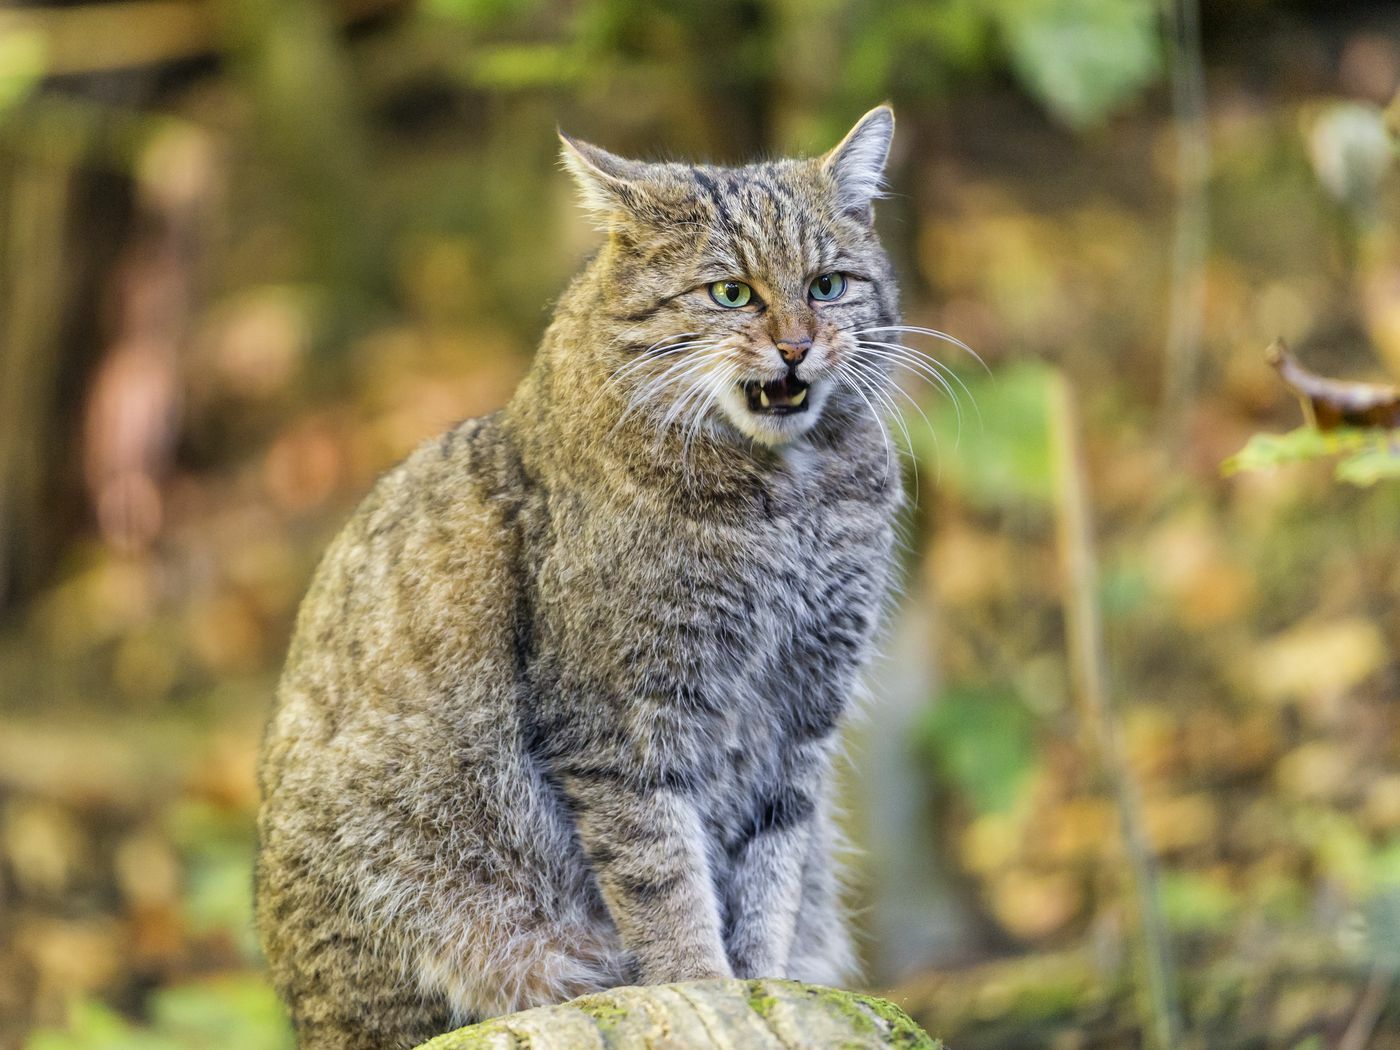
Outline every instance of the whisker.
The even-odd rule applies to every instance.
[[[673,364],[662,373],[647,382],[634,395],[634,400],[645,400],[667,386],[677,384],[694,374],[703,370],[716,360],[722,358],[727,351],[726,347],[716,345],[697,352],[683,360]]]
[[[706,415],[716,403],[725,390],[733,381],[739,371],[739,365],[731,362],[707,384],[709,389],[707,395],[697,403],[691,413],[692,418],[686,428],[682,448],[681,459],[683,469],[689,477],[689,457],[695,441],[698,437]]]
[[[886,385],[905,399],[919,414],[924,423],[933,445],[936,470],[935,481],[941,481],[941,456],[939,452],[939,442],[936,430],[916,398],[887,376],[876,371],[871,373],[870,378]],[[910,456],[914,469],[915,499],[917,503],[919,488],[919,458],[913,451],[909,433],[906,426],[905,434],[910,450]],[[857,367],[855,362],[848,362],[853,367]],[[898,415],[904,416],[901,410]]]
[[[681,421],[681,448],[679,456],[683,473],[688,477],[688,458],[691,438],[690,429],[702,415],[712,396],[714,377],[706,375],[704,371],[691,370],[692,376],[681,395],[674,400],[658,426],[655,446],[659,454],[661,441],[666,433],[677,421]]]
[[[849,386],[862,400],[870,412],[872,418],[880,432],[885,450],[885,478],[888,478],[891,458],[889,436],[886,428],[879,414],[863,391],[859,377],[849,369],[845,363],[838,363],[835,367],[838,375],[846,379]]]
[[[722,344],[716,344],[713,348],[691,360],[683,363],[685,367],[668,369],[669,382],[673,385],[679,383],[683,379],[690,380],[688,384],[689,389],[671,405],[662,422],[662,429],[668,428],[681,412],[696,390],[704,388],[703,375],[713,361],[719,358],[728,349]],[[700,382],[690,378],[697,375],[701,377]]]
[[[724,350],[723,344],[713,344],[670,364],[658,375],[654,376],[632,393],[624,410],[612,429],[614,433],[633,413],[637,411],[656,394],[666,387],[674,384],[688,375],[702,368],[711,361],[721,356]]]
[[[896,343],[857,340],[857,346],[867,351],[873,356],[890,355],[889,359],[919,372],[946,392],[958,412],[959,438],[961,433],[962,415],[960,400],[945,377],[950,378],[966,394],[975,413],[980,427],[984,424],[976,398],[961,377],[945,364],[912,348]]]
[[[859,350],[871,358],[902,368],[932,383],[948,396],[954,407],[957,415],[957,434],[960,442],[963,419],[960,397],[940,372],[928,370],[927,366],[916,360],[900,355],[897,351],[899,345],[895,344],[896,350],[882,350],[870,344],[858,343]],[[980,427],[982,424],[980,410],[971,394],[964,386],[978,418]]]
[[[990,376],[992,372],[983,359],[971,346],[949,333],[934,329],[919,326],[901,325],[891,325],[889,326],[879,326],[858,330],[850,334],[856,335],[890,331],[929,335],[958,347],[973,357]]]
[[[682,359],[668,363],[660,372],[644,381],[633,393],[630,400],[635,404],[648,398],[661,389],[718,356],[725,349],[719,344],[708,344],[697,348]]]
[[[634,353],[643,357],[673,341],[693,338],[702,334],[698,332],[686,332],[669,335]],[[614,349],[626,341],[635,332],[643,327],[648,323],[644,321],[630,326],[617,334],[607,345],[608,350]]]
[[[858,336],[872,332],[907,332],[932,335],[964,350],[972,356],[989,376],[994,375],[979,354],[964,342],[944,332],[918,326],[897,325],[863,329],[853,332],[857,343],[883,347],[900,353],[942,372],[960,387],[967,396],[978,418],[979,428],[985,426],[975,397],[967,385],[957,373],[945,363],[917,348],[900,343],[883,342],[878,339],[862,340]],[[941,383],[958,409],[959,423],[955,446],[961,443],[961,412],[957,397],[946,383]]]
[[[668,345],[658,351],[651,348],[641,352],[641,356],[625,362],[615,370],[608,378],[607,382],[612,383],[624,377],[634,371],[662,358],[690,349],[706,345],[706,340],[693,340],[673,345]]]
[[[886,376],[872,369],[859,368],[855,361],[847,362],[853,370],[864,377],[868,389],[885,405],[899,427],[905,442],[905,454],[909,461],[913,475],[914,491],[914,501],[918,502],[920,481],[919,469],[919,459],[913,447],[912,437],[898,404],[885,392],[884,387],[891,387],[917,406],[910,395]],[[934,434],[935,445],[937,440]]]
[[[905,447],[910,457],[914,458],[912,439],[898,405],[889,396],[882,384],[890,382],[884,377],[873,373],[869,370],[858,366],[855,362],[847,362],[853,372],[861,376],[865,381],[868,389],[885,407],[898,426],[905,441]]]
[[[970,392],[956,372],[945,363],[915,347],[896,342],[888,342],[875,339],[864,339],[856,338],[857,345],[883,348],[896,352],[928,369],[938,372],[954,380],[972,400]]]

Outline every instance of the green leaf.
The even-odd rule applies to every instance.
[[[550,43],[519,45],[502,45],[483,50],[472,56],[466,66],[466,73],[473,83],[485,89],[506,91],[555,86],[577,82],[587,70],[582,58],[567,47]]]
[[[46,56],[44,37],[36,30],[11,29],[0,31],[0,117],[24,100],[38,84],[44,73]]]
[[[274,1048],[290,1046],[291,1040],[285,1013],[275,994],[266,982],[256,977],[240,977],[177,986],[162,992],[156,997],[153,1012],[156,1030],[176,1037],[182,1046],[234,1050],[245,1047]]]
[[[1096,124],[1153,80],[1160,66],[1156,5],[1149,0],[1003,0],[994,10],[1014,70],[1030,91],[1057,117],[1076,128]]]
[[[26,1045],[27,1050],[184,1050],[179,1043],[133,1025],[105,1005],[90,1001],[75,1003],[70,1012],[70,1023],[65,1030],[45,1029],[32,1033]]]
[[[1292,463],[1309,462],[1336,456],[1344,456],[1334,471],[1337,480],[1360,486],[1369,486],[1380,480],[1400,478],[1400,433],[1384,431],[1344,428],[1326,432],[1305,425],[1283,435],[1255,434],[1242,450],[1222,463],[1222,471],[1226,476],[1242,472],[1265,470]]]
[[[1038,363],[1023,361],[991,376],[981,373],[966,376],[952,384],[961,405],[961,418],[946,395],[925,398],[923,406],[931,425],[927,428],[916,413],[905,417],[922,471],[943,483],[951,484],[974,502],[990,509],[1028,503],[1047,507],[1054,496],[1048,437],[1048,396],[1050,369]]]
[[[1164,872],[1161,883],[1163,912],[1169,923],[1176,929],[1205,932],[1224,928],[1232,921],[1240,906],[1239,894],[1221,882],[1190,871]]]
[[[425,0],[423,8],[427,14],[459,22],[475,28],[481,28],[506,22],[512,18],[528,13],[539,6],[539,0]]]
[[[1400,439],[1392,437],[1389,441],[1365,449],[1340,461],[1336,469],[1336,479],[1362,487],[1368,487],[1381,480],[1400,478]]]
[[[1036,761],[1034,716],[1010,685],[988,686],[954,686],[940,693],[923,727],[923,741],[941,769],[979,813],[1003,812],[1014,805]]]
[[[1330,456],[1347,447],[1335,436],[1341,434],[1350,435],[1350,431],[1335,431],[1329,434],[1304,426],[1282,435],[1262,433],[1252,436],[1244,448],[1222,464],[1222,472],[1227,476],[1241,472],[1271,469],[1284,464],[1312,461]]]
[[[272,989],[258,976],[241,976],[172,987],[156,993],[153,999],[151,1026],[133,1024],[105,1005],[92,1001],[80,1001],[72,1007],[67,1028],[39,1030],[30,1036],[27,1050],[247,1050],[290,1050],[293,1040],[286,1016]]]

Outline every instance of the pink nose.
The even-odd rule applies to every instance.
[[[806,356],[812,345],[812,340],[808,338],[777,340],[775,344],[784,360],[790,364],[800,363]]]

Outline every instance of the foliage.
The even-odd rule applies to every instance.
[[[924,401],[929,427],[906,417],[917,462],[940,482],[946,482],[979,506],[994,508],[1014,504],[1043,509],[1051,501],[1052,485],[1048,443],[1048,393],[1051,370],[1036,362],[1023,360],[994,373],[962,370],[951,384],[952,393],[929,391]]]
[[[45,1030],[32,1033],[26,1050],[273,1050],[292,1047],[292,1038],[281,1005],[264,981],[249,976],[172,987],[158,991],[152,999],[150,1024],[134,1024],[96,1001],[81,1001],[72,1008],[69,1027],[65,1030]]]
[[[0,118],[16,106],[36,88],[43,74],[45,65],[45,45],[43,37],[36,31],[12,28],[0,31]]]
[[[1006,686],[954,686],[941,691],[931,705],[923,727],[923,741],[948,782],[956,786],[978,814],[1004,812],[1016,803],[1036,762],[1035,717],[1014,690]]]
[[[808,18],[832,23],[850,35],[840,72],[827,89],[853,99],[928,97],[946,94],[957,79],[1009,70],[1054,117],[1077,129],[1097,124],[1131,100],[1160,73],[1160,46],[1156,6],[1148,0],[862,0],[852,4],[815,4],[802,9]],[[784,13],[780,2],[673,4],[663,10],[615,0],[590,0],[577,9],[571,24],[579,34],[568,44],[494,47],[483,52],[471,75],[502,88],[522,88],[582,75],[586,66],[619,58],[620,42],[679,33],[694,42],[732,34],[737,26],[749,23],[744,45],[731,51],[732,72],[759,82],[771,75],[773,53],[786,50]],[[542,4],[537,0],[428,0],[427,12],[479,29],[492,28],[507,32],[535,21]]]
[[[1262,433],[1252,436],[1244,448],[1224,462],[1222,469],[1226,475],[1271,469],[1288,464],[1303,463],[1336,458],[1335,475],[1337,480],[1364,487],[1380,481],[1400,478],[1400,433],[1349,428],[1323,432],[1309,426],[1304,426],[1282,435]]]
[[[1025,85],[1055,115],[1075,128],[1096,124],[1153,80],[1161,68],[1156,5],[1144,0],[1005,0],[994,5],[994,18],[1005,39],[1012,67]]]

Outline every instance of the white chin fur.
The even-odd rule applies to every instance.
[[[719,402],[726,416],[739,431],[754,441],[771,446],[781,446],[801,437],[817,423],[830,388],[828,383],[814,383],[809,387],[807,412],[783,416],[769,416],[756,414],[748,408],[747,399],[739,386],[733,385],[720,397]]]

